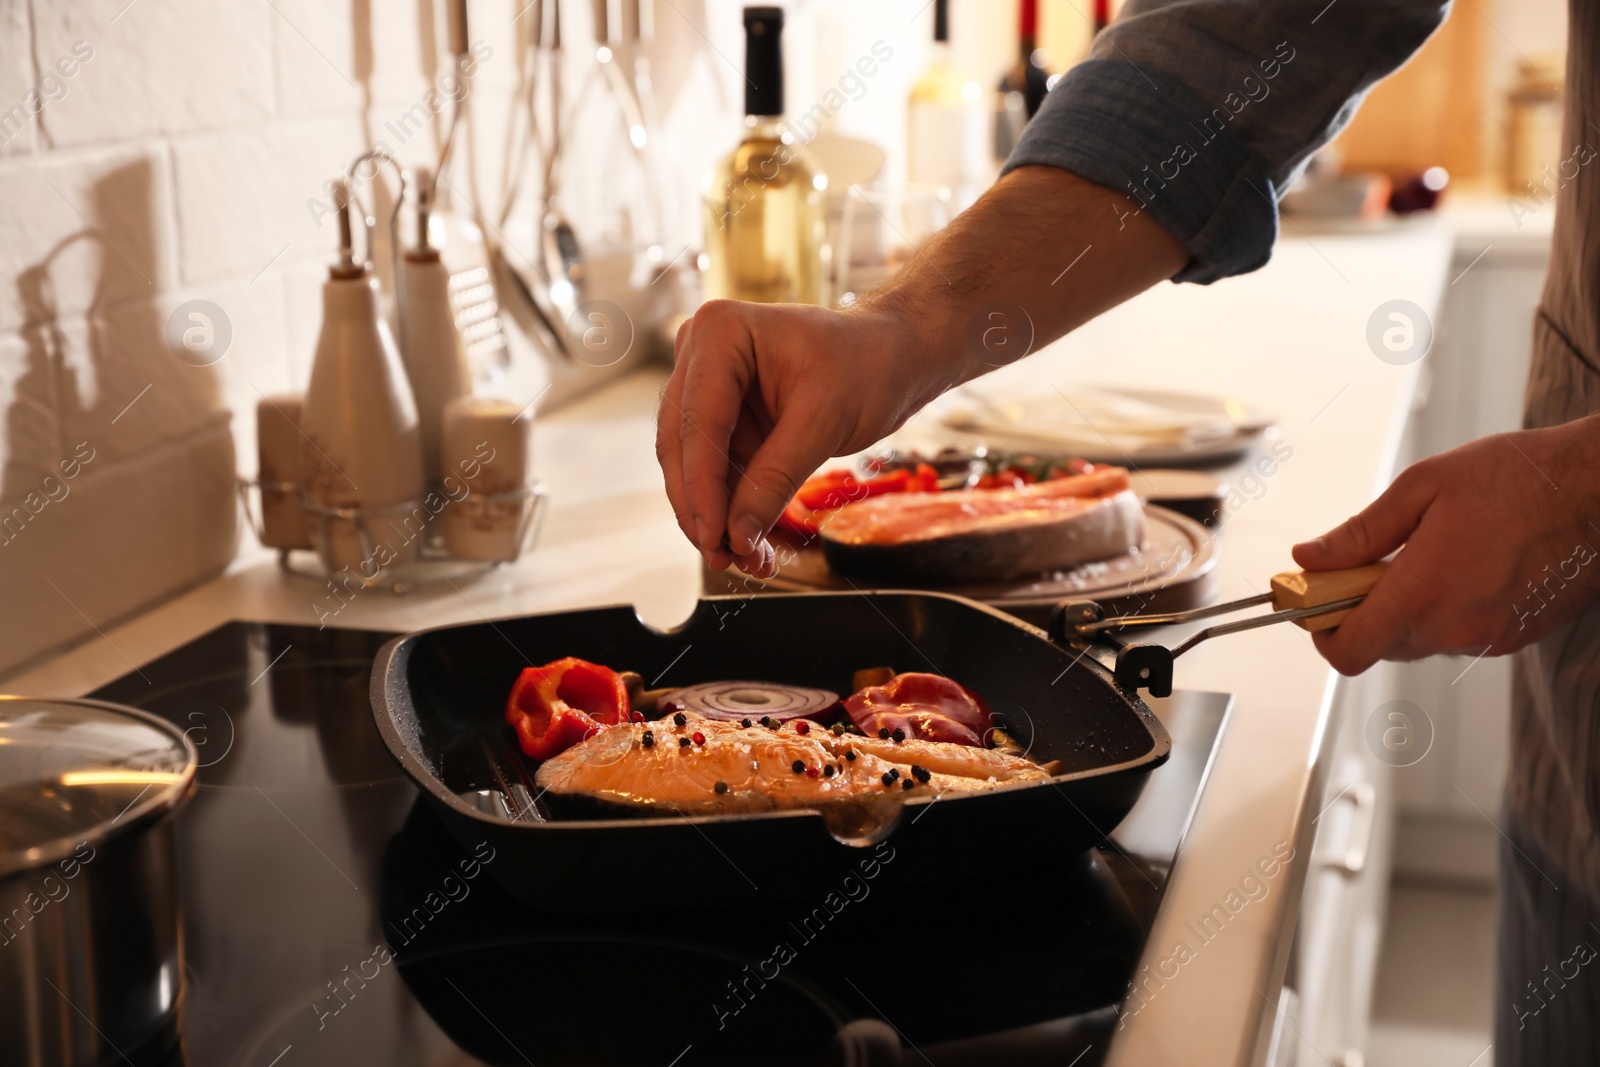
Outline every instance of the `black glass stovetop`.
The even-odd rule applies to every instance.
[[[231,622],[91,694],[156,712],[186,730],[201,754],[200,789],[177,823],[186,960],[179,1063],[257,1067],[313,1065],[628,1064],[685,1067],[713,1064],[1094,1064],[1104,1056],[1231,698],[1192,691],[1152,703],[1173,737],[1173,753],[1112,839],[1083,855],[1057,855],[1041,840],[1036,864],[1023,876],[986,877],[981,854],[950,880],[918,888],[875,887],[865,871],[822,902],[732,909],[711,900],[651,901],[601,919],[536,912],[513,900],[490,876],[492,857],[466,851],[449,835],[380,742],[367,698],[371,660],[389,633]]]

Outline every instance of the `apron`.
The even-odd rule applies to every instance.
[[[1503,832],[1494,1062],[1500,1065],[1600,1064],[1600,916],[1600,609],[1593,609],[1518,654],[1515,661],[1507,825]],[[1549,427],[1600,411],[1600,128],[1600,79],[1600,0],[1569,0],[1568,55],[1563,142],[1564,156],[1583,144],[1588,162],[1557,193],[1556,223],[1549,271],[1536,320],[1523,427]]]
[[[1515,666],[1510,806],[1554,858],[1593,895],[1600,899],[1600,676],[1600,610],[1591,610],[1518,655]],[[1600,158],[1595,158],[1559,191],[1550,267],[1536,320],[1524,417],[1525,428],[1549,427],[1600,411]],[[1585,121],[1600,122],[1600,1],[1571,0],[1564,145],[1567,153],[1582,142],[1593,156],[1600,151],[1600,132]]]

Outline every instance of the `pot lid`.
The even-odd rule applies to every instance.
[[[177,807],[193,792],[197,758],[193,744],[173,724],[142,711],[103,702],[0,696],[0,877],[22,869],[46,865],[68,855],[85,840],[94,847],[113,836],[129,832]]]

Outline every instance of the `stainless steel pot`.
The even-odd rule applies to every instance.
[[[103,702],[0,696],[0,1064],[81,1065],[162,1060],[177,1050],[183,967],[174,825],[174,813],[195,791],[197,753],[191,741],[171,723],[137,710]]]

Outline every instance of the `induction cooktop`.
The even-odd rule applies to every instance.
[[[473,1065],[939,1064],[1095,1064],[1103,1058],[1230,705],[1223,694],[1184,692],[1151,703],[1173,738],[1172,758],[1154,772],[1138,805],[1111,837],[1087,853],[1059,854],[1043,839],[1026,874],[987,875],[981,855],[937,885],[903,889],[872,881],[886,844],[815,905],[724,906],[715,900],[649,900],[601,917],[536,912],[518,903],[485,874],[496,858],[488,844],[466,849],[450,836],[385,749],[375,727],[366,691],[373,655],[392,634],[232,621],[91,694],[160,714],[187,732],[200,754],[199,792],[177,822],[186,964],[176,1052],[159,1062],[246,1067],[352,1064]]]

